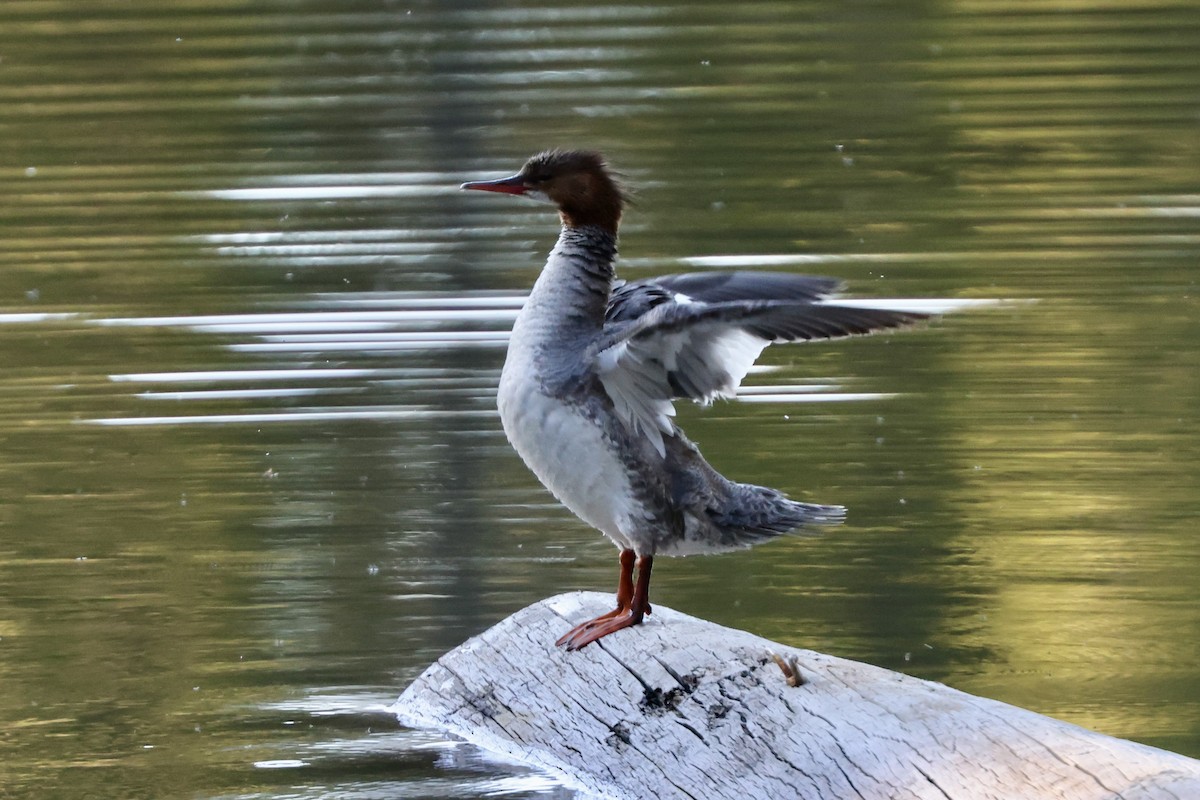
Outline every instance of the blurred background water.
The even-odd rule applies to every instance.
[[[506,445],[492,406],[507,328],[557,232],[545,207],[457,191],[462,179],[506,174],[548,145],[601,148],[638,192],[622,233],[623,275],[637,277],[732,264],[842,276],[858,296],[1038,299],[958,316],[896,336],[770,349],[748,383],[785,398],[680,411],[686,429],[725,474],[851,508],[848,524],[818,539],[785,540],[732,556],[664,561],[656,571],[656,602],[771,638],[933,679],[1109,733],[1200,757],[1200,433],[1200,8],[1192,0],[1020,2],[489,3],[373,0],[6,0],[0,9],[0,790],[9,797],[569,797],[554,781],[394,722],[385,707],[433,658],[517,609],[557,591],[614,587],[614,549],[551,501]]]

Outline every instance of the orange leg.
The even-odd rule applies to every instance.
[[[569,651],[577,650],[613,632],[639,624],[651,611],[648,596],[653,557],[648,555],[636,557],[637,581],[634,586],[633,575],[635,560],[634,550],[622,550],[620,557],[621,570],[617,595],[617,609],[575,627],[556,642],[558,646],[565,645]]]
[[[620,569],[617,593],[617,607],[612,611],[578,625],[570,630],[556,641],[556,646],[561,646],[570,642],[573,638],[581,635],[600,623],[624,613],[628,608],[634,593],[633,574],[636,555],[632,549],[623,549],[619,557]]]

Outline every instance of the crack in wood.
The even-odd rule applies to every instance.
[[[916,771],[922,775],[930,785],[934,787],[945,800],[954,800],[938,783],[931,775],[919,766],[914,764],[913,766]]]
[[[687,722],[680,720],[675,720],[677,724],[678,724],[691,733],[702,742],[705,742],[705,737],[695,728]]]
[[[700,676],[693,672],[688,675],[682,675],[670,666],[667,662],[655,655],[653,657],[658,664],[674,679],[681,689],[690,694],[695,691],[700,681]]]

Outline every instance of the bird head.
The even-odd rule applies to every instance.
[[[496,180],[462,183],[462,189],[497,192],[525,196],[551,203],[557,207],[565,227],[596,226],[616,234],[626,197],[600,153],[574,150],[549,150],[531,157],[516,175]]]

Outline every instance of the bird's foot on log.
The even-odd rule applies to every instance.
[[[565,646],[568,651],[575,651],[614,632],[640,624],[644,615],[649,613],[648,603],[645,609],[619,608],[577,626],[556,641],[556,646]]]
[[[555,642],[556,646],[565,646],[568,651],[577,650],[613,632],[640,624],[644,616],[652,613],[648,597],[653,557],[648,555],[637,557],[631,548],[621,551],[620,560],[621,570],[618,584],[617,607],[612,611],[576,626]],[[633,579],[635,560],[638,572],[638,579],[635,586]]]
[[[575,638],[580,637],[596,627],[622,614],[627,613],[627,609],[619,607],[614,610],[588,621],[582,623],[574,627],[561,637],[555,643],[556,646],[562,646],[567,645],[568,650],[578,649],[570,644]]]

